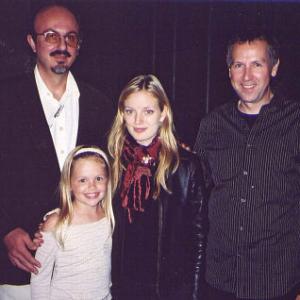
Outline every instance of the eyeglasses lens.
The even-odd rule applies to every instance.
[[[70,47],[76,48],[78,46],[79,42],[79,38],[77,34],[73,33],[69,33],[65,38],[67,43]]]
[[[77,34],[75,33],[70,33],[65,36],[64,37],[65,41],[70,47],[75,48],[78,46],[79,42],[79,38]],[[44,34],[45,38],[45,41],[48,43],[52,44],[56,44],[60,43],[61,39],[61,37],[58,33],[54,32],[48,32]]]

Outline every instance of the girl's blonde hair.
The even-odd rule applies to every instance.
[[[78,146],[70,152],[66,159],[62,170],[61,177],[59,185],[60,199],[60,211],[58,216],[58,220],[55,227],[55,235],[59,243],[63,246],[65,237],[66,229],[70,224],[72,219],[73,213],[73,196],[71,190],[71,178],[74,167],[75,162],[80,159],[93,158],[100,162],[106,170],[107,176],[107,188],[106,193],[100,204],[104,211],[105,215],[109,220],[113,231],[115,221],[114,220],[112,205],[112,190],[111,169],[110,164],[106,155],[104,151],[99,148],[95,146]]]
[[[166,182],[169,175],[175,172],[178,167],[179,161],[178,147],[174,132],[175,132],[173,120],[173,116],[169,100],[159,80],[154,75],[148,74],[150,75],[141,75],[134,78],[125,86],[120,95],[118,105],[118,110],[108,138],[108,150],[113,159],[112,169],[113,177],[113,191],[119,186],[122,173],[125,168],[121,160],[122,150],[127,132],[124,119],[124,112],[125,102],[128,97],[134,93],[142,91],[145,91],[151,94],[158,102],[161,111],[165,111],[166,115],[158,132],[161,144],[161,149],[159,155],[159,162],[155,177],[155,186],[153,196],[155,199],[160,195],[161,187],[166,191],[170,193],[172,192],[167,186]]]

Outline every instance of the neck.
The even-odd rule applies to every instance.
[[[102,207],[99,205],[95,207],[84,207],[80,205],[76,205],[75,201],[73,207],[74,208],[72,222],[72,224],[83,224],[88,223],[95,222],[99,220],[103,217],[104,217],[104,213]]]
[[[44,72],[44,70],[38,66],[38,69],[41,77],[49,90],[52,94],[55,99],[59,101],[63,95],[66,89],[66,88],[68,73],[64,74],[56,74],[52,72],[50,73]]]
[[[238,103],[237,107],[240,112],[247,114],[259,114],[262,107],[265,105],[270,103],[272,99],[273,95],[271,92],[270,93],[266,99],[265,100],[261,100],[257,102],[248,102],[241,100],[238,101]]]

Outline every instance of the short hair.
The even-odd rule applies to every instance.
[[[269,60],[271,67],[272,67],[278,62],[279,58],[279,44],[277,40],[273,35],[266,31],[247,29],[235,35],[228,43],[227,47],[226,62],[228,67],[230,68],[233,62],[232,53],[234,45],[239,44],[250,43],[256,41],[265,41],[267,44],[268,48],[267,48]]]

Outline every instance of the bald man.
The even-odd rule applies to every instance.
[[[35,247],[32,240],[33,235],[43,215],[58,205],[57,187],[59,182],[60,170],[69,151],[77,145],[84,144],[90,144],[106,147],[106,136],[112,120],[112,105],[101,93],[89,86],[75,79],[70,71],[72,65],[78,56],[81,44],[81,39],[78,21],[73,13],[64,6],[52,5],[40,9],[34,17],[32,32],[27,35],[27,41],[36,57],[36,65],[33,73],[0,84],[0,117],[1,133],[0,137],[1,151],[0,189],[2,193],[0,200],[0,299],[30,299],[30,290],[29,286],[30,272],[38,272],[39,263],[34,257]]]

